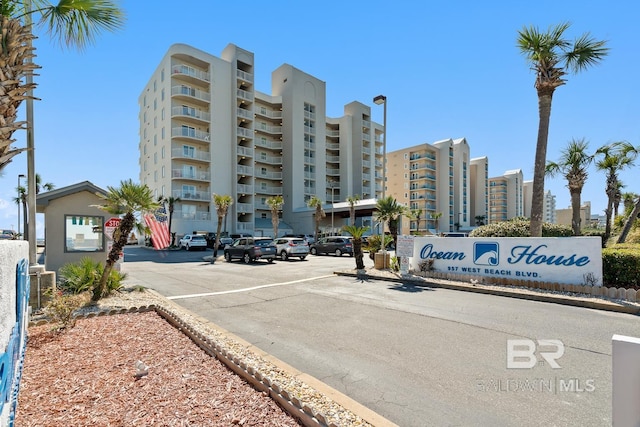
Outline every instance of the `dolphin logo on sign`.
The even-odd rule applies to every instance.
[[[475,265],[496,266],[499,264],[499,247],[498,243],[494,242],[475,242],[474,245],[473,261]]]

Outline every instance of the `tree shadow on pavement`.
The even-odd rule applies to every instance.
[[[399,283],[389,287],[390,290],[394,290],[403,292],[416,293],[426,291],[433,291],[433,289],[428,287],[418,286],[410,282],[404,283]]]

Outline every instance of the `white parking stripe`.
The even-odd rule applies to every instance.
[[[281,286],[299,283],[332,277],[335,275],[331,274],[331,275],[320,276],[316,277],[297,280],[293,281],[257,286],[249,288],[236,289],[232,290],[215,292],[184,295],[174,296],[168,297],[166,298],[172,300],[179,299],[184,299],[200,297],[220,295],[236,293],[246,292],[259,289],[271,287]]]

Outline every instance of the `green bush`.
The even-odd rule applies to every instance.
[[[605,234],[605,230],[603,229],[583,229],[582,232],[582,236],[599,237],[601,238],[602,246],[602,248],[606,247]]]
[[[475,229],[470,233],[469,237],[530,237],[530,221],[528,218],[518,217],[510,220],[481,226]],[[543,223],[542,228],[542,237],[571,237],[573,234],[571,227],[562,225],[547,223]]]
[[[603,276],[603,282],[605,286],[631,289],[640,287],[640,245],[634,244],[620,244],[602,250]]]
[[[60,278],[58,285],[65,293],[74,294],[78,294],[92,290],[100,281],[105,265],[86,256],[76,263],[69,263],[60,268],[59,273]],[[126,278],[126,274],[116,271],[114,268],[111,272],[107,281],[107,294],[121,289],[123,280]]]
[[[90,294],[87,292],[76,294],[68,294],[59,289],[49,289],[45,294],[49,299],[43,309],[44,313],[51,319],[51,321],[57,324],[55,329],[61,332],[66,331],[74,327],[76,323],[74,312],[78,309],[87,304],[90,300]]]

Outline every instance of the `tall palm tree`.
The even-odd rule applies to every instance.
[[[439,220],[442,216],[443,214],[442,212],[439,212],[431,214],[431,217],[434,221],[434,225],[436,233],[438,232]]]
[[[321,221],[326,215],[326,214],[323,208],[323,204],[321,199],[316,196],[312,196],[307,203],[307,206],[311,208],[315,208],[315,240],[318,241],[320,232],[319,226]]]
[[[24,233],[23,231],[24,240],[29,240],[28,225],[28,188],[25,186],[18,186],[16,189],[19,195],[19,196],[13,199],[16,204],[22,204],[23,210],[23,215]],[[54,189],[55,185],[52,183],[46,183],[42,184],[42,179],[40,175],[36,173],[35,176],[36,191],[36,195],[40,193],[43,190],[50,191]]]
[[[45,0],[22,1],[18,0],[1,0],[0,5],[0,28],[2,32],[2,42],[0,46],[0,83],[3,90],[0,93],[0,172],[18,154],[27,148],[12,148],[11,144],[15,141],[12,134],[17,130],[26,129],[27,123],[23,121],[16,121],[19,108],[23,100],[30,99],[30,91],[36,87],[31,79],[37,66],[30,61],[35,55],[35,50],[32,44],[34,37],[30,23],[34,14],[40,18],[36,25],[42,28],[55,39],[68,47],[74,46],[81,50],[95,41],[95,37],[103,30],[112,31],[122,27],[124,20],[124,14],[112,0],[61,0],[55,5]]]
[[[411,217],[415,219],[416,219],[417,224],[416,225],[416,234],[420,235],[419,234],[420,230],[420,223],[423,210],[419,208],[411,210]]]
[[[607,207],[605,210],[606,219],[605,234],[604,238],[606,242],[609,238],[611,233],[611,224],[613,207],[616,194],[618,190],[618,173],[625,168],[633,165],[637,154],[636,148],[628,142],[622,141],[606,145],[600,148],[596,152],[597,159],[595,163],[598,170],[606,172],[606,186],[605,191],[607,195]]]
[[[213,201],[216,208],[217,216],[217,229],[215,241],[214,246],[214,251],[212,259],[212,263],[214,263],[217,256],[220,240],[220,234],[222,230],[222,224],[227,214],[229,208],[233,203],[233,198],[229,195],[225,195],[213,194]]]
[[[541,237],[544,205],[544,182],[546,163],[546,155],[552,99],[555,90],[566,83],[564,76],[569,72],[577,73],[599,63],[608,54],[609,50],[606,46],[606,41],[594,40],[587,32],[572,42],[563,37],[565,32],[570,26],[568,22],[550,27],[546,32],[542,32],[535,26],[525,27],[518,32],[517,44],[520,51],[526,58],[529,64],[536,75],[535,82],[538,97],[539,121],[534,168],[534,179],[532,191],[531,222],[530,228],[532,237]]]
[[[172,233],[172,219],[176,204],[182,201],[180,197],[175,197],[171,196],[167,197],[163,196],[159,196],[157,201],[163,205],[166,204],[168,205],[168,227],[171,238],[170,246],[175,246],[175,233]]]
[[[137,223],[135,214],[138,213],[152,211],[158,208],[160,204],[154,201],[152,192],[146,185],[136,184],[130,180],[122,181],[119,188],[108,186],[106,194],[99,196],[104,200],[104,204],[96,206],[113,215],[124,215],[119,225],[113,233],[113,245],[108,255],[100,282],[93,290],[92,300],[96,301],[105,296],[107,291],[107,281],[112,270],[128,240],[129,235]]]
[[[278,234],[279,217],[279,213],[282,208],[284,204],[284,200],[282,195],[276,195],[266,199],[266,204],[270,207],[271,213],[272,226],[274,231],[274,238],[277,238]]]
[[[355,213],[356,209],[355,208],[357,203],[360,199],[360,196],[356,194],[356,195],[351,196],[347,197],[346,201],[349,205],[350,219],[350,225],[355,225]]]
[[[588,147],[588,142],[583,139],[577,140],[574,139],[569,142],[567,147],[562,150],[560,158],[557,162],[548,162],[546,166],[546,174],[552,177],[560,173],[567,181],[567,186],[570,192],[572,209],[572,224],[573,234],[577,236],[581,235],[581,219],[580,215],[581,199],[581,193],[588,176],[588,169],[594,159],[593,155],[587,153]]]
[[[619,216],[619,210],[620,204],[623,200],[623,194],[622,190],[625,186],[625,185],[622,181],[618,181],[616,191],[614,196],[613,205],[613,212],[614,218]]]
[[[393,196],[386,196],[386,197],[378,200],[376,204],[376,220],[383,222],[383,233],[385,223],[388,227],[389,231],[393,238],[394,245],[397,243],[398,225],[399,220],[402,215],[406,214],[407,210],[403,205],[399,204]]]
[[[352,224],[343,226],[343,230],[350,234],[353,238],[353,246],[354,254],[356,265],[356,269],[361,270],[365,268],[363,259],[362,242],[362,235],[370,228],[366,227],[356,226]]]
[[[640,213],[640,196],[638,196],[634,206],[626,220],[622,230],[618,238],[616,243],[621,244],[619,243],[624,243],[635,221],[639,219]]]

